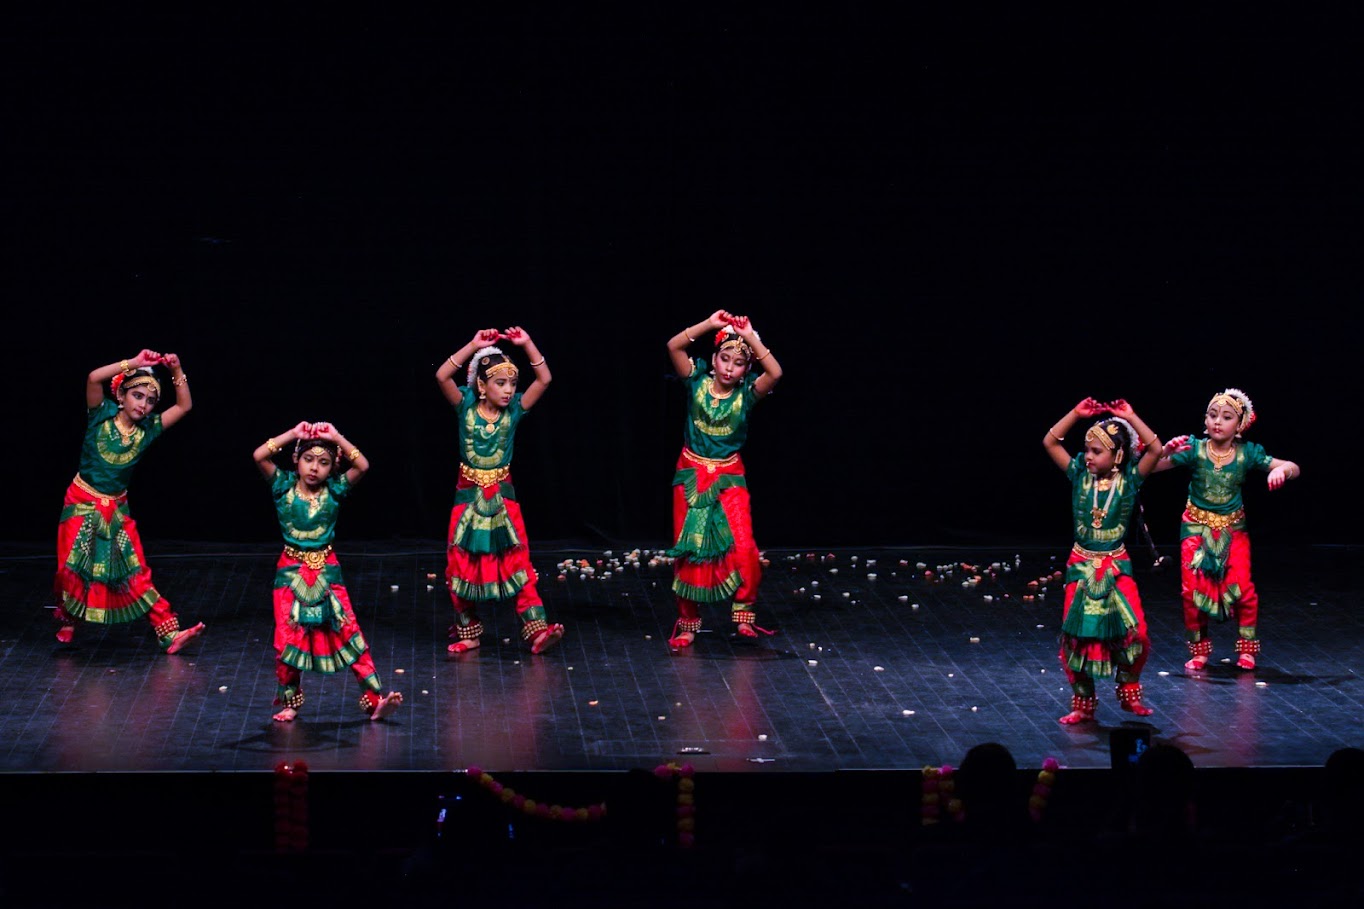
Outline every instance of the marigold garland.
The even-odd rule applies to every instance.
[[[926,826],[937,825],[944,817],[959,824],[966,818],[961,800],[955,796],[954,768],[948,764],[940,767],[925,766],[922,771],[921,796],[921,825]],[[1034,822],[1040,821],[1048,805],[1050,796],[1060,764],[1055,758],[1049,757],[1044,760],[1028,800],[1029,815]]]
[[[675,809],[677,841],[680,848],[692,848],[695,843],[695,833],[694,766],[689,763],[679,764],[675,762],[657,765],[654,771],[655,776],[664,780],[675,779],[677,788]]]
[[[576,822],[599,821],[607,815],[606,803],[602,802],[584,807],[567,807],[556,804],[550,805],[530,799],[497,781],[492,775],[484,772],[475,765],[466,769],[466,774],[507,805],[528,815],[545,819],[567,822]]]
[[[1055,775],[1060,766],[1056,759],[1049,757],[1044,760],[1028,802],[1030,816],[1034,822],[1039,822],[1048,804],[1051,791],[1055,781]]]
[[[961,801],[955,796],[954,768],[948,764],[940,767],[927,766],[922,770],[921,823],[925,826],[936,824],[941,820],[944,807],[950,820],[959,822],[964,818]]]

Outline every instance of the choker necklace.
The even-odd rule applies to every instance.
[[[1091,511],[1092,519],[1091,524],[1093,528],[1097,529],[1101,528],[1106,517],[1119,484],[1119,478],[1115,473],[1104,479],[1108,482],[1108,495],[1102,507],[1098,503],[1098,496],[1101,480],[1096,478],[1093,489],[1093,505]]]
[[[708,394],[713,401],[713,405],[717,406],[720,401],[729,399],[734,393],[736,386],[732,387],[726,392],[722,394],[718,394],[714,389],[719,384],[716,379],[712,377]]]
[[[1212,449],[1211,441],[1206,444],[1207,455],[1212,462],[1215,470],[1221,471],[1235,456],[1235,447],[1234,442],[1225,454],[1219,454]]]
[[[124,430],[116,415],[111,422],[125,445],[130,444],[132,439],[136,433],[138,428],[135,422],[129,429]]]
[[[495,431],[497,422],[501,415],[501,411],[494,410],[494,415],[490,417],[484,412],[482,403],[476,407],[477,415],[487,424],[482,427],[482,431],[486,434],[490,434]]]

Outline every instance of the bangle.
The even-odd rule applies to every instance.
[[[682,333],[689,343],[695,343],[695,339],[691,337],[687,329],[684,329]]]
[[[187,374],[182,373],[180,376],[172,378],[172,384],[176,386],[182,386],[186,384],[188,380]]]
[[[1049,435],[1057,441],[1060,442],[1064,442],[1064,435],[1057,435],[1054,430],[1054,428],[1048,430]]]
[[[280,449],[272,437],[270,437],[264,442],[265,446],[271,454],[277,454]]]
[[[449,361],[453,367],[457,370],[462,369],[462,364],[456,361],[452,353],[448,358]]]
[[[1149,448],[1156,447],[1160,440],[1158,436],[1153,434],[1150,440],[1143,443],[1145,445]]]
[[[354,448],[347,454],[347,458],[353,463],[360,457],[361,453],[358,448]]]
[[[127,359],[121,360],[119,365],[120,371],[126,375],[135,372]]]
[[[532,368],[537,368],[544,365],[546,361],[546,358],[542,356],[538,362],[532,362],[528,364]]]
[[[759,362],[766,358],[771,353],[770,349],[764,353],[760,356],[757,356],[754,360],[754,362]]]

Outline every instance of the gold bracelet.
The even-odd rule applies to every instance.
[[[453,367],[457,370],[461,369],[462,365],[454,359],[453,354],[448,357],[449,361]]]
[[[121,360],[119,365],[120,371],[126,375],[130,374],[134,371],[127,359]]]
[[[770,355],[770,348],[769,350],[760,356],[759,356],[754,359],[754,362],[759,362],[766,358],[766,357]]]
[[[353,463],[358,459],[361,454],[359,448],[354,448],[347,454],[347,458]]]
[[[537,368],[545,364],[547,358],[543,357],[537,362],[532,362],[528,364],[532,368]]]
[[[188,380],[187,374],[182,373],[179,377],[172,377],[172,384],[176,386],[181,386],[186,384]]]
[[[271,454],[277,454],[280,449],[272,437],[270,437],[265,441],[265,445]]]
[[[1057,441],[1060,442],[1064,442],[1064,436],[1055,434],[1054,427],[1048,430],[1049,435]]]
[[[1147,448],[1151,448],[1155,447],[1160,440],[1158,436],[1153,434],[1152,438],[1148,441],[1143,443]]]
[[[695,339],[691,337],[687,329],[683,329],[683,334],[686,338],[689,343],[695,343]]]

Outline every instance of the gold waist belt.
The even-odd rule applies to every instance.
[[[475,484],[484,487],[500,483],[510,476],[510,466],[505,466],[492,469],[483,469],[473,468],[461,462],[460,467],[460,476]]]
[[[1089,550],[1077,544],[1073,545],[1073,552],[1090,561],[1100,561],[1106,558],[1120,559],[1128,557],[1124,545],[1115,550],[1102,552]]]
[[[332,546],[329,544],[322,549],[316,550],[303,550],[286,545],[284,551],[288,557],[314,570],[320,570],[325,564],[328,557],[332,551]]]
[[[1244,508],[1240,508],[1229,514],[1221,514],[1198,507],[1187,501],[1185,513],[1187,522],[1204,525],[1220,531],[1244,521]]]
[[[90,495],[106,500],[123,499],[126,495],[126,489],[115,493],[106,493],[96,489],[85,481],[84,481],[78,473],[73,480],[73,484],[83,491]]]
[[[739,460],[739,452],[722,459],[712,459],[701,456],[684,446],[682,453],[684,458],[706,468],[710,473],[719,468],[731,466]]]

